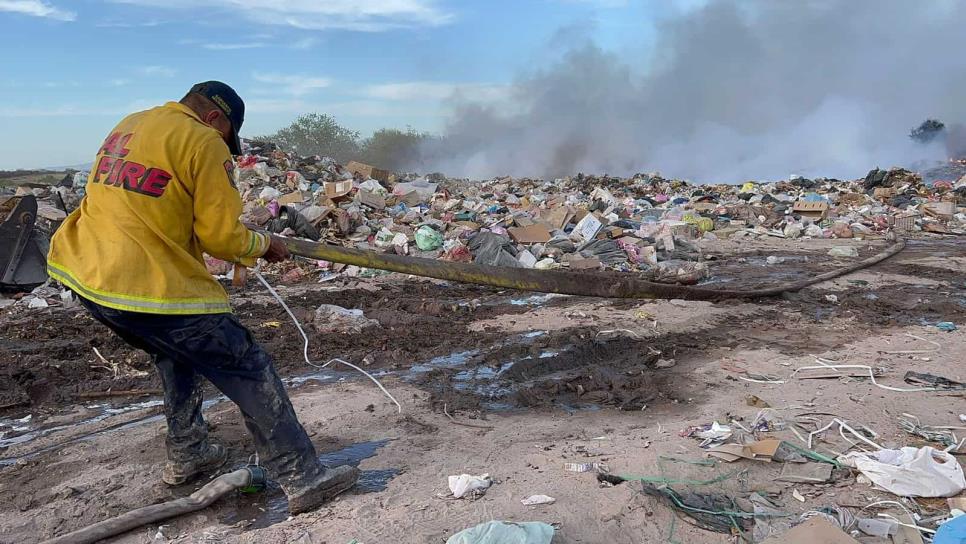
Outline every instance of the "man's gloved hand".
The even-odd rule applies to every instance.
[[[282,240],[273,236],[271,239],[269,248],[262,257],[264,259],[272,263],[282,261],[292,256]]]

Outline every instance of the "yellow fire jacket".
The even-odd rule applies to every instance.
[[[238,220],[242,210],[241,198],[232,181],[233,162],[228,148],[216,130],[205,123],[189,108],[173,101],[126,117],[108,136],[98,153],[80,207],[70,214],[53,236],[48,257],[48,274],[82,297],[114,309],[157,314],[191,314],[231,312],[227,293],[205,268],[202,251],[223,260],[250,265],[268,250],[269,236],[250,231]]]

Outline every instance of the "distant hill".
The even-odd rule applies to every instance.
[[[78,164],[66,166],[46,167],[41,168],[38,170],[50,171],[54,171],[59,172],[68,170],[83,171],[89,171],[93,166],[93,162]]]

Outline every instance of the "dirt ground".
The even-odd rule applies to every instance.
[[[701,529],[633,481],[614,486],[599,484],[593,472],[567,472],[564,463],[604,463],[611,474],[710,482],[706,489],[742,500],[757,491],[768,496],[779,510],[794,515],[828,505],[856,507],[896,498],[838,470],[830,484],[776,482],[783,464],[748,461],[709,463],[698,441],[681,431],[710,422],[749,426],[763,413],[782,423],[758,434],[804,445],[788,428],[815,429],[838,417],[875,431],[874,441],[888,448],[926,443],[898,426],[900,413],[916,414],[924,424],[957,426],[966,409],[963,391],[898,392],[879,388],[867,378],[798,379],[791,372],[822,360],[880,368],[879,384],[913,389],[902,377],[909,370],[966,382],[966,247],[959,238],[912,240],[903,254],[869,269],[780,298],[721,302],[610,300],[513,292],[394,275],[283,286],[279,291],[304,323],[321,303],[361,309],[381,326],[351,335],[310,331],[310,356],[319,363],[338,356],[376,373],[403,406],[402,413],[370,382],[343,368],[314,369],[303,363],[301,338],[280,307],[255,283],[232,294],[236,312],[274,356],[300,417],[327,463],[357,463],[365,473],[360,487],[317,511],[289,519],[283,494],[275,486],[258,495],[232,495],[201,512],[135,530],[112,541],[120,543],[168,542],[441,543],[458,530],[489,520],[544,521],[558,528],[553,542],[734,542],[734,536]],[[147,356],[129,348],[77,308],[16,309],[0,317],[0,543],[37,542],[138,507],[189,494],[205,481],[171,490],[158,481],[164,453],[158,385]],[[826,255],[831,245],[853,245],[866,257],[882,249],[883,241],[776,240],[706,242],[705,253],[713,257],[711,285],[745,288],[801,279],[846,263]],[[214,438],[230,446],[230,469],[245,464],[254,450],[235,407],[212,392],[206,414]],[[446,475],[490,473],[495,484],[477,500],[448,499]],[[828,454],[852,447],[835,432],[821,434],[813,449]],[[555,497],[554,505],[524,506],[519,500],[538,493]],[[928,517],[945,503],[923,500],[910,504]],[[946,333],[934,327],[939,320],[957,322],[959,330]],[[767,264],[767,256],[786,257],[781,264]]]

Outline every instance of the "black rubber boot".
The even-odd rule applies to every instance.
[[[168,461],[162,472],[162,480],[166,485],[175,486],[186,483],[202,473],[216,469],[224,465],[227,460],[228,454],[226,448],[219,444],[210,444],[205,453],[201,456],[181,461]]]
[[[304,486],[293,488],[287,486],[283,487],[288,497],[290,514],[294,515],[313,510],[334,497],[352,488],[357,482],[360,471],[355,467],[347,465],[342,465],[336,467],[326,468],[323,473]]]

